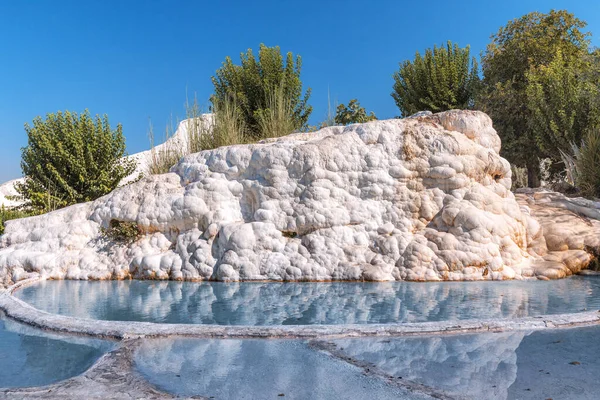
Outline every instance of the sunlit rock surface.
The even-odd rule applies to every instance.
[[[508,162],[499,156],[500,141],[487,114],[473,111],[449,111],[443,113],[322,129],[316,132],[295,134],[257,144],[224,147],[187,156],[168,173],[127,185],[95,201],[62,209],[42,216],[8,222],[5,235],[0,238],[0,278],[5,284],[34,275],[58,279],[103,279],[250,280],[489,280],[493,279],[556,278],[576,273],[592,259],[585,251],[549,252],[542,226],[531,215],[531,210],[510,192],[511,174]],[[100,227],[107,227],[111,220],[134,221],[145,234],[132,244],[119,244],[101,236]]]
[[[542,262],[536,262],[534,266],[535,271],[543,271],[542,275],[549,278],[561,278],[579,271],[582,265],[587,265],[594,257],[600,255],[600,202],[596,202],[582,198],[570,198],[558,193],[541,190],[520,190],[516,196],[519,203],[528,208],[532,217],[536,219],[542,228],[545,243],[540,242],[529,251],[544,255]]]
[[[24,181],[22,179],[16,179],[0,184],[0,206],[9,207],[15,207],[23,203],[12,198],[13,196],[17,196],[18,194],[15,188],[15,183]]]

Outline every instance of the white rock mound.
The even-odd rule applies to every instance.
[[[511,172],[509,163],[499,156],[500,142],[489,117],[481,112],[456,110],[437,114],[328,128],[316,132],[295,134],[257,144],[223,147],[186,156],[168,174],[153,176],[123,187],[95,201],[62,209],[45,215],[7,222],[6,233],[0,239],[0,279],[7,283],[33,275],[58,279],[101,279],[254,280],[482,280],[564,276],[578,271],[592,259],[583,249],[567,264],[558,256],[547,262],[542,259],[548,252],[542,229],[525,204],[520,207],[511,191]],[[107,227],[111,220],[135,222],[145,234],[132,244],[119,243],[101,235],[101,227]]]
[[[21,179],[17,179],[6,182],[0,185],[0,207],[4,206],[8,208],[19,206],[23,203],[17,200],[13,200],[12,197],[19,195],[15,188],[15,184],[23,181],[22,177]]]

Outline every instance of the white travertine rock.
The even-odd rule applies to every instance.
[[[0,239],[0,281],[7,283],[28,277],[33,273],[56,279],[109,279],[246,280],[465,280],[522,279],[537,276],[555,278],[577,272],[591,260],[589,256],[548,261],[541,258],[549,254],[542,226],[530,215],[531,209],[518,203],[510,191],[511,175],[509,163],[499,156],[500,142],[489,117],[481,112],[456,110],[436,114],[328,128],[309,133],[299,133],[255,144],[230,146],[193,154],[182,159],[168,174],[153,176],[125,186],[93,202],[72,206],[46,215],[7,222],[6,233]],[[125,246],[102,237],[100,230],[114,220],[136,222],[145,234],[134,243]]]
[[[17,200],[14,200],[10,197],[19,195],[15,188],[15,184],[19,182],[23,182],[23,178],[19,178],[21,179],[16,179],[0,184],[0,207],[4,206],[8,208],[13,207],[20,206],[21,202]]]

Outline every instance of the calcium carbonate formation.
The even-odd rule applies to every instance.
[[[316,132],[299,133],[254,144],[223,147],[186,156],[166,174],[151,176],[122,187],[93,202],[79,204],[39,216],[7,222],[6,233],[0,237],[0,282],[6,284],[36,275],[53,279],[125,279],[326,281],[331,280],[489,280],[564,277],[585,268],[600,247],[600,204],[573,200],[557,194],[521,193],[518,200],[511,191],[511,171],[509,163],[499,155],[500,141],[488,116],[478,111],[454,111],[322,129]],[[144,234],[132,243],[119,242],[101,233],[113,220],[135,223]]]

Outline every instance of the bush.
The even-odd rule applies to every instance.
[[[346,125],[356,123],[363,123],[378,119],[377,118],[374,113],[367,114],[365,108],[361,107],[357,99],[351,99],[347,107],[343,104],[338,105],[336,110],[335,123],[337,124]]]
[[[36,214],[35,213],[11,208],[7,208],[1,205],[0,210],[0,235],[4,234],[5,226],[5,222],[11,220],[28,217]]]
[[[157,146],[154,145],[154,136],[152,123],[150,124],[149,133],[150,144],[151,148],[150,153],[150,160],[148,168],[148,174],[161,174],[169,172],[172,167],[179,162],[181,158],[189,154],[195,153],[211,147],[205,147],[207,144],[207,135],[211,135],[213,121],[203,113],[195,98],[192,104],[186,101],[186,136],[175,137],[175,132],[172,121],[166,126],[164,143]]]
[[[473,108],[476,94],[479,87],[478,64],[474,57],[470,57],[470,47],[460,48],[448,40],[445,48],[436,46],[432,49],[427,49],[423,57],[418,51],[413,61],[405,61],[400,64],[400,69],[393,75],[395,82],[392,95],[403,117],[408,116],[420,111],[426,111],[438,112],[453,109],[462,109]]]
[[[587,197],[600,198],[600,129],[593,129],[585,136],[582,146],[576,154],[575,167],[576,165],[576,175],[575,180],[582,194]]]
[[[32,126],[26,124],[25,129],[28,135],[28,146],[22,149],[22,160],[21,165],[26,182],[15,184],[16,190],[25,201],[23,208],[38,211],[47,211],[77,203],[93,200],[110,192],[117,187],[121,180],[135,170],[135,161],[122,159],[125,155],[125,140],[120,123],[115,130],[111,130],[107,115],[92,118],[87,110],[80,115],[67,111],[47,115],[45,121],[40,117],[35,118]]]
[[[257,118],[259,125],[259,133],[260,139],[280,137],[292,133],[297,127],[293,114],[294,112],[291,100],[285,95],[283,85],[278,88],[274,88],[268,92],[266,102],[267,108],[260,110],[257,114]]]
[[[154,133],[152,124],[150,124],[148,136],[150,141],[150,161],[148,167],[148,174],[161,174],[169,172],[170,168],[176,164],[182,157],[186,155],[186,152],[181,143],[175,142],[172,139],[174,134],[172,126],[167,126],[165,136],[165,140],[163,144],[159,146],[154,146]]]
[[[134,222],[124,221],[120,221],[115,219],[111,219],[108,228],[101,228],[101,235],[106,238],[114,241],[129,244],[134,242],[141,236],[142,232],[138,225]]]
[[[245,122],[238,106],[232,99],[225,99],[224,101],[213,106],[213,110],[214,114],[213,118],[212,129],[200,137],[200,146],[203,150],[207,150],[229,145],[240,144],[246,142],[245,129]]]
[[[230,57],[227,57],[221,68],[216,71],[216,76],[212,76],[215,92],[211,100],[213,105],[222,107],[226,100],[237,104],[247,132],[247,136],[256,139],[261,139],[261,122],[266,118],[263,113],[276,111],[267,111],[272,93],[281,88],[285,98],[289,101],[293,122],[293,131],[305,128],[313,108],[307,104],[310,96],[310,88],[302,95],[302,83],[300,79],[301,65],[301,59],[298,55],[295,59],[291,52],[287,53],[285,63],[279,47],[268,47],[261,43],[257,61],[251,49],[240,55],[242,65],[234,65]]]

